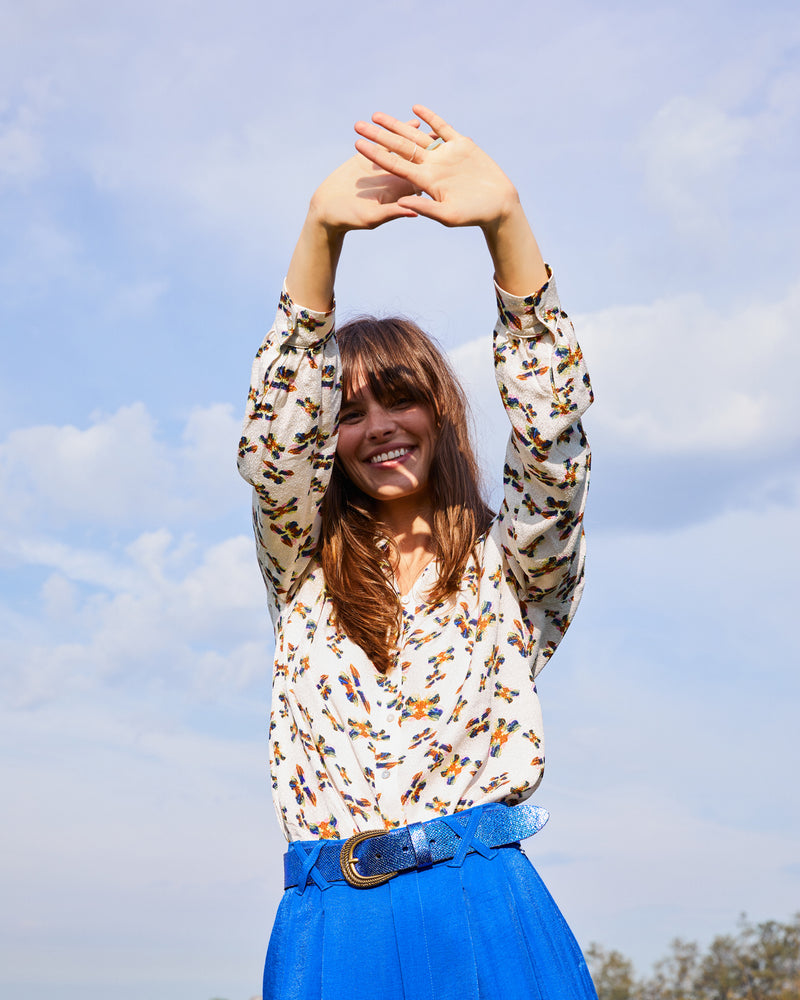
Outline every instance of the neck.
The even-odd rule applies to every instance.
[[[377,514],[389,530],[395,544],[396,555],[393,566],[396,586],[403,595],[409,592],[422,571],[435,555],[432,540],[432,508],[427,500],[421,504],[419,497],[409,497],[390,502],[380,503]]]
[[[421,573],[435,555],[432,540],[432,520],[430,508],[420,509],[418,500],[413,506],[386,504],[382,505],[379,514],[394,540],[396,554],[393,559],[393,569],[396,585],[401,595],[405,595],[411,590]]]
[[[418,497],[409,497],[379,504],[376,513],[381,522],[386,526],[396,545],[399,553],[403,555],[410,555],[421,551],[432,552],[432,508],[427,500],[421,504]]]

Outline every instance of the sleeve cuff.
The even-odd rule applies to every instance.
[[[550,265],[545,265],[550,279],[537,291],[525,296],[513,295],[503,289],[495,282],[495,288],[500,321],[518,336],[527,337],[541,336],[547,329],[555,333],[558,319],[561,314],[561,309],[555,282]]]
[[[330,337],[334,329],[335,307],[329,311],[323,312],[307,309],[293,301],[284,283],[280,298],[274,329],[276,337],[284,347],[296,349],[310,349],[318,347]]]

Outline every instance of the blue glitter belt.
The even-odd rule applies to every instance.
[[[323,890],[333,883],[343,881],[356,888],[369,888],[379,885],[404,872],[425,870],[438,863],[447,862],[453,867],[459,867],[468,853],[476,852],[488,858],[493,856],[496,848],[516,843],[537,833],[550,817],[546,809],[525,802],[515,806],[493,803],[391,830],[367,830],[345,840],[294,841],[284,856],[285,889],[294,887],[299,894],[312,882]]]

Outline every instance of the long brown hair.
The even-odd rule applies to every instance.
[[[439,577],[429,596],[434,603],[448,599],[458,591],[467,560],[478,538],[487,529],[493,515],[481,496],[478,467],[469,434],[468,408],[464,392],[440,350],[418,326],[403,318],[361,317],[338,328],[336,335],[342,359],[344,400],[353,394],[355,377],[362,372],[375,399],[385,407],[400,396],[429,404],[436,420],[437,434],[428,483],[433,508],[432,539]],[[322,520],[319,554],[336,624],[351,640],[361,647],[381,674],[389,671],[402,617],[402,607],[392,583],[393,540],[377,517],[375,501],[350,481],[337,457],[321,510]]]

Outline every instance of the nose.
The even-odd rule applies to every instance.
[[[379,404],[377,404],[369,408],[367,415],[366,434],[369,439],[378,441],[387,438],[393,433],[396,427],[396,422],[391,412]]]

